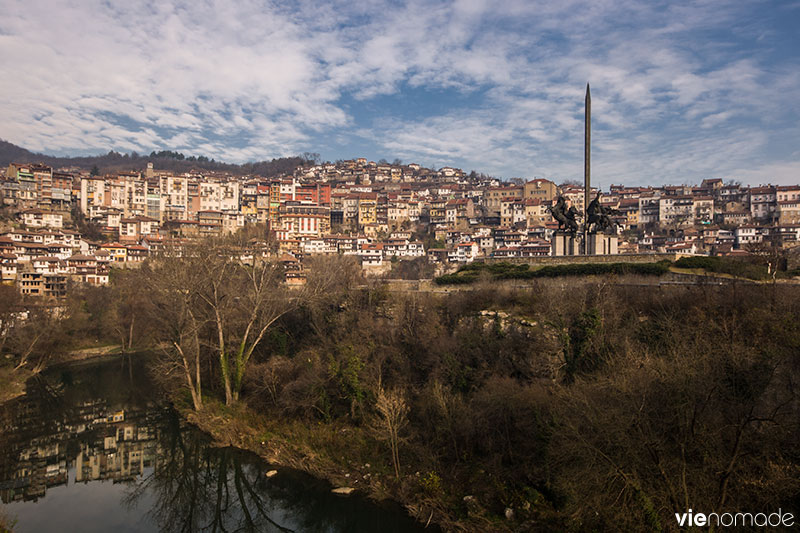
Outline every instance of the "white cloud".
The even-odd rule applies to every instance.
[[[0,0],[0,93],[0,136],[31,149],[63,153],[114,148],[144,151],[161,147],[236,161],[292,154],[362,134],[365,144],[407,159],[431,160],[504,175],[546,175],[566,179],[581,175],[583,84],[592,82],[597,178],[632,183],[679,182],[699,176],[738,172],[764,182],[770,173],[789,179],[792,156],[774,140],[795,131],[798,80],[797,57],[780,48],[788,37],[769,25],[772,16],[796,17],[797,9],[770,16],[763,5],[720,0],[682,4],[631,0],[487,2],[483,0],[383,2],[301,1],[291,4],[252,0],[87,2],[61,6],[44,0]],[[421,117],[407,109],[374,109],[357,120],[343,102],[352,97],[365,105],[379,98],[402,98],[410,87],[424,100],[427,91],[452,93],[453,98]],[[335,160],[343,153],[322,154]]]

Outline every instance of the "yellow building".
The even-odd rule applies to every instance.
[[[101,249],[107,251],[112,262],[122,262],[124,263],[127,259],[127,248],[125,245],[117,243],[113,243],[109,244],[105,244],[101,246]]]
[[[546,179],[535,179],[525,183],[524,187],[523,196],[524,199],[538,199],[549,204],[550,204],[557,195],[558,189],[555,183]]]
[[[368,224],[375,224],[377,221],[377,199],[375,195],[366,194],[359,197],[358,208],[358,224],[363,227]]]

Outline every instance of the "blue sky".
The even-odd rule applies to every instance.
[[[73,154],[169,149],[238,163],[314,151],[329,160],[357,157],[396,159],[436,167],[451,165],[504,177],[545,177],[559,181],[582,178],[583,97],[586,83],[591,82],[593,102],[593,177],[598,185],[627,184],[695,183],[712,176],[752,183],[800,183],[800,1],[719,1],[671,2],[620,0],[569,1],[510,0],[321,2],[205,1],[60,2],[0,0],[0,137],[38,152]]]

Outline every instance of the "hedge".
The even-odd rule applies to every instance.
[[[683,257],[677,260],[674,265],[679,268],[696,269],[701,269],[715,273],[722,273],[745,278],[757,280],[768,278],[767,269],[764,265],[758,265],[739,259],[715,256],[692,256],[690,257]]]
[[[660,276],[668,272],[670,264],[667,260],[656,263],[597,263],[571,264],[547,266],[531,271],[528,264],[515,265],[510,263],[496,263],[492,264],[478,263],[472,263],[461,268],[455,273],[435,278],[435,283],[439,285],[456,284],[470,284],[478,280],[481,272],[488,272],[493,280],[519,279],[518,280],[549,277],[597,275],[614,274],[618,275],[631,274]]]

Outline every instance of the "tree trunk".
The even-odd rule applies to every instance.
[[[193,381],[191,372],[191,368],[183,350],[177,342],[173,342],[173,344],[180,355],[181,356],[182,364],[189,389],[192,397],[194,409],[198,412],[202,406],[202,397],[200,391],[200,383],[199,362],[196,358],[196,382]]]
[[[199,350],[195,360],[195,374],[196,392],[198,400],[197,405],[202,407],[202,397],[201,374],[201,366],[200,361]]]
[[[228,365],[228,357],[221,351],[220,356],[221,377],[223,386],[225,391],[225,397],[226,405],[230,406],[234,404],[235,402],[231,385],[230,372]]]
[[[128,347],[129,351],[132,346],[134,329],[135,316],[134,315],[131,319],[130,328],[129,326],[128,343]]]

